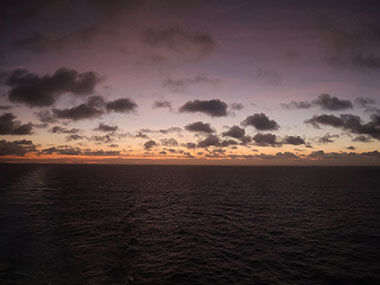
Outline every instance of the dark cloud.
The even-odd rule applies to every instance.
[[[279,126],[276,121],[272,120],[271,120],[263,113],[257,113],[255,114],[247,117],[242,123],[243,126],[251,126],[255,127],[258,130],[275,130],[279,129]]]
[[[269,147],[267,146],[276,147],[281,146],[281,143],[277,141],[277,139],[276,135],[272,134],[269,133],[265,134],[258,133],[252,138],[256,145],[258,146]]]
[[[370,98],[359,97],[354,100],[355,104],[359,106],[359,107],[363,107],[364,108],[368,106],[368,105],[372,105],[375,104],[375,100],[371,98]]]
[[[209,133],[213,133],[215,130],[211,127],[209,123],[204,123],[200,121],[192,123],[191,123],[185,126],[185,128],[187,131],[194,132]]]
[[[328,94],[321,94],[318,98],[312,102],[313,104],[318,105],[323,109],[325,110],[334,111],[343,110],[353,108],[353,105],[351,101],[347,100],[340,99],[334,96],[332,96]]]
[[[376,160],[380,159],[380,152],[376,151],[358,153],[354,152],[333,152],[327,153],[322,150],[318,150],[320,151],[315,151],[309,154],[308,157],[314,160],[343,160],[364,159],[376,159]]]
[[[0,105],[0,110],[8,110],[12,107],[11,106],[7,105]]]
[[[11,155],[19,156],[23,156],[27,153],[34,152],[36,151],[36,147],[31,140],[22,140],[10,142],[5,140],[0,140],[0,156]]]
[[[39,107],[50,106],[54,104],[57,97],[65,93],[69,93],[80,96],[91,94],[94,90],[95,87],[100,80],[100,77],[94,72],[79,73],[75,70],[61,67],[52,75],[39,76],[24,69],[18,69],[6,74],[4,83],[10,88],[8,95],[9,100],[12,102],[25,104],[32,107]]]
[[[74,147],[65,145],[64,146],[52,147],[44,149],[38,153],[41,154],[50,155],[56,153],[54,154],[66,155],[75,156],[79,155],[90,156],[116,156],[120,155],[120,151],[95,150],[87,149],[82,149],[78,147]]]
[[[326,55],[326,59],[329,64],[336,67],[351,68],[361,70],[374,70],[380,68],[380,55],[378,51],[380,47],[379,24],[371,25],[357,25],[356,29],[349,29],[350,25],[343,25],[339,26],[338,23],[331,18],[322,18],[319,22],[319,28],[327,44]],[[372,7],[372,5],[368,5],[368,7]],[[377,11],[375,7],[373,11]]]
[[[39,111],[41,112],[36,112],[34,113],[38,118],[40,122],[45,123],[56,123],[57,121],[57,119],[53,117],[53,114],[49,111]]]
[[[104,106],[105,104],[105,100],[103,96],[98,95],[94,95],[87,98],[87,104],[92,107],[100,108]]]
[[[94,129],[95,131],[110,132],[115,132],[118,128],[118,126],[111,126],[103,123],[99,123],[98,127]]]
[[[3,135],[28,135],[32,134],[32,131],[33,127],[32,123],[23,124],[19,121],[14,119],[16,119],[16,117],[11,113],[6,113],[0,116],[0,134]]]
[[[56,133],[73,134],[78,133],[80,130],[76,128],[68,129],[64,127],[56,126],[55,126],[49,130],[51,131],[49,132]]]
[[[108,133],[107,135],[99,136],[97,135],[91,136],[90,140],[93,141],[97,142],[97,144],[101,144],[108,143],[112,142],[112,138]]]
[[[142,37],[142,41],[147,44],[155,48],[165,48],[173,52],[181,55],[185,55],[191,53],[192,56],[196,58],[200,58],[211,53],[215,48],[216,44],[213,38],[210,34],[206,33],[196,33],[188,31],[184,29],[181,26],[178,25],[166,28],[157,30],[153,29],[147,29],[143,32]]]
[[[65,146],[61,146],[57,147],[52,147],[43,149],[38,153],[41,154],[50,155],[56,153],[56,154],[65,155],[79,155],[82,153],[81,149],[77,147]]]
[[[368,143],[372,142],[371,138],[367,136],[361,135],[360,135],[356,137],[351,141],[355,142],[359,142]]]
[[[346,148],[346,149],[351,150],[355,150],[355,147],[353,146],[349,146],[347,147]]]
[[[59,119],[65,119],[72,120],[76,121],[86,119],[91,119],[96,118],[100,116],[104,113],[103,111],[96,108],[87,104],[82,104],[75,107],[64,109],[53,109],[53,116]]]
[[[312,107],[312,104],[310,102],[304,101],[292,101],[289,103],[282,103],[281,106],[282,108],[287,109],[308,109]]]
[[[155,101],[153,105],[153,109],[164,108],[168,108],[171,112],[172,108],[172,103],[168,101]]]
[[[169,139],[166,138],[161,140],[160,139],[161,145],[165,146],[170,147],[178,146],[178,142],[173,138],[169,138]]]
[[[238,139],[243,139],[241,138],[245,137],[245,130],[243,128],[239,128],[241,127],[234,125],[236,126],[232,126],[228,131],[222,133],[223,136],[227,136],[232,137]]]
[[[155,141],[151,140],[150,140],[144,143],[144,149],[149,150],[154,147],[158,145],[157,144]]]
[[[319,125],[326,125],[342,129],[349,132],[357,134],[367,135],[373,138],[380,140],[380,114],[372,115],[370,121],[366,123],[361,122],[361,117],[350,114],[343,114],[338,117],[334,115],[328,115],[322,114],[324,115],[315,115],[310,119],[305,121],[306,124],[311,124],[315,127],[319,128]]]
[[[218,137],[214,135],[209,135],[209,136],[205,138],[205,139],[198,142],[197,147],[204,148],[206,148],[210,146],[218,146],[220,145],[220,141]]]
[[[149,136],[148,136],[141,132],[138,132],[134,137],[136,138],[149,139]]]
[[[120,113],[127,113],[132,112],[137,108],[137,104],[132,101],[128,98],[122,98],[106,103],[106,108],[108,112],[112,111]]]
[[[339,135],[331,135],[328,133],[324,135],[325,136],[319,137],[317,138],[317,142],[321,144],[326,144],[334,142],[333,138],[339,138]]]
[[[170,78],[163,81],[163,87],[167,88],[173,92],[183,92],[188,86],[196,84],[205,83],[215,84],[221,81],[219,79],[210,77],[206,75],[196,75],[195,77],[191,78],[174,79],[170,79]]]
[[[183,146],[189,149],[195,149],[197,146],[197,144],[190,142],[183,144]]]
[[[80,140],[85,138],[84,137],[77,134],[71,134],[73,135],[66,136],[66,141]]]
[[[210,116],[215,117],[227,116],[227,105],[225,102],[221,101],[218,99],[214,99],[210,100],[199,100],[189,101],[186,103],[181,107],[180,106],[179,112],[183,113],[184,112],[192,112],[190,113],[199,112],[204,113]]]
[[[173,133],[177,133],[182,132],[182,129],[178,127],[171,127],[167,129],[160,129],[159,132],[164,134]]]
[[[239,103],[232,103],[230,106],[232,110],[238,111],[243,109],[244,105],[243,107],[243,104]]]
[[[258,155],[255,155],[256,158],[265,159],[299,159],[299,157],[295,154],[291,152],[278,152],[274,155],[266,154],[262,153]]]
[[[283,139],[283,143],[285,144],[296,145],[306,144],[304,140],[304,139],[299,136],[287,136]]]

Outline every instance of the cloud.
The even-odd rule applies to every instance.
[[[349,146],[347,147],[346,148],[346,149],[351,150],[355,150],[355,147],[353,146]]]
[[[220,145],[220,141],[218,137],[214,135],[209,135],[209,136],[205,138],[205,139],[198,142],[197,147],[204,148],[206,148],[210,146],[218,146]]]
[[[230,104],[231,109],[237,111],[242,110],[243,108],[243,104],[239,103],[234,103]]]
[[[348,100],[338,99],[337,97],[329,95],[330,94],[321,94],[318,98],[312,102],[313,104],[318,105],[324,110],[335,111],[349,109],[353,108],[353,106],[352,102]]]
[[[73,134],[78,133],[80,130],[76,128],[68,129],[64,127],[56,126],[55,126],[49,130],[51,131],[49,132],[56,133]]]
[[[241,127],[234,125],[236,126],[232,126],[228,131],[222,133],[223,136],[227,136],[232,137],[238,139],[242,139],[245,135],[245,130],[243,128],[239,128]]]
[[[283,139],[283,143],[285,144],[296,145],[306,144],[304,140],[304,139],[299,136],[287,136]]]
[[[282,108],[287,109],[308,109],[312,107],[312,104],[306,101],[292,101],[289,103],[282,103],[281,106]]]
[[[103,111],[96,108],[87,104],[82,104],[75,107],[64,109],[53,109],[53,113],[54,117],[61,119],[66,119],[76,121],[86,119],[92,119],[96,118],[100,116],[104,113]]]
[[[11,106],[7,105],[0,105],[0,110],[7,110],[11,109]]]
[[[151,140],[150,140],[144,143],[144,149],[149,150],[154,147],[158,145],[157,144],[155,141]]]
[[[36,112],[34,113],[38,118],[40,122],[45,123],[56,123],[57,121],[57,119],[53,117],[53,114],[49,111],[39,111],[41,112]]]
[[[169,101],[155,101],[153,105],[153,109],[164,108],[168,108],[171,112],[172,110],[172,103]]]
[[[306,124],[310,124],[319,129],[319,125],[326,125],[341,129],[357,134],[367,135],[373,138],[380,140],[380,114],[376,114],[371,116],[371,120],[366,123],[362,123],[361,118],[357,116],[350,114],[343,114],[338,117],[334,115],[328,115],[325,114],[321,115],[315,115],[310,119],[305,121]]]
[[[189,101],[182,106],[179,110],[180,113],[188,112],[192,113],[199,112],[206,114],[212,117],[218,117],[227,116],[227,105],[225,102],[221,101],[218,99],[213,99],[211,100],[199,100]]]
[[[106,108],[108,112],[112,111],[120,113],[128,113],[133,111],[137,108],[137,104],[132,101],[131,99],[127,98],[121,98],[110,102],[106,103]]]
[[[173,138],[168,139],[166,138],[161,140],[160,139],[161,145],[165,146],[170,147],[178,146],[178,142]]]
[[[15,121],[16,117],[11,113],[6,113],[0,116],[0,134],[3,135],[28,135],[32,134],[33,125],[30,122],[26,124],[22,124],[20,121],[16,120]]]
[[[34,152],[36,151],[36,147],[31,140],[20,140],[11,142],[4,140],[0,140],[0,156],[11,155],[19,156],[23,156],[27,153]]]
[[[95,131],[110,132],[115,132],[118,128],[118,126],[111,126],[103,123],[99,123],[98,127],[94,129]]]
[[[209,133],[213,133],[215,130],[209,125],[211,124],[200,122],[202,121],[196,121],[198,122],[191,123],[185,126],[185,128],[187,131],[194,132]]]
[[[11,102],[26,104],[31,107],[42,107],[54,105],[57,97],[65,93],[70,93],[76,96],[81,96],[91,94],[100,80],[100,77],[94,72],[79,73],[75,70],[63,67],[61,67],[52,75],[39,76],[24,69],[17,69],[5,75],[5,79],[4,84],[11,88],[8,93],[8,97]]]
[[[279,126],[276,121],[272,120],[271,120],[263,113],[257,113],[255,114],[247,117],[242,123],[243,126],[251,126],[255,127],[258,130],[275,130],[279,129]]]
[[[160,129],[159,132],[164,134],[173,133],[177,133],[182,132],[182,129],[178,127],[171,127],[167,129]]]
[[[334,142],[333,138],[339,138],[339,135],[331,135],[328,133],[324,135],[325,136],[319,137],[317,138],[317,142],[321,144],[333,143]]]
[[[359,97],[354,100],[354,103],[360,107],[363,107],[364,108],[368,106],[368,105],[372,105],[376,103],[374,99],[370,98]]]
[[[372,142],[371,138],[367,136],[361,135],[360,135],[356,137],[351,141],[355,142],[359,142],[368,143]]]
[[[281,146],[281,143],[277,141],[277,139],[276,135],[272,134],[269,133],[265,134],[258,133],[252,138],[255,143],[257,146],[268,147],[268,146],[275,147]]]
[[[108,134],[106,135],[101,136],[97,135],[91,136],[90,140],[92,141],[96,141],[98,143],[96,144],[101,144],[108,143],[112,142],[112,137]]]
[[[71,134],[73,135],[66,136],[66,141],[80,140],[85,138],[84,137],[77,134]]]
[[[353,108],[353,105],[351,101],[337,98],[337,97],[329,95],[330,94],[321,94],[317,99],[312,101],[311,103],[307,101],[292,101],[289,103],[283,103],[282,102],[281,107],[285,109],[308,109],[314,106],[319,106],[321,109],[331,111],[335,111],[349,109]]]
[[[315,160],[342,160],[363,159],[380,159],[380,152],[376,151],[364,152],[360,153],[352,152],[346,153],[348,152],[334,152],[326,153],[322,150],[318,150],[313,152],[308,155],[308,158]]]
[[[146,29],[142,34],[142,41],[148,45],[154,48],[164,48],[174,53],[178,54],[182,56],[185,55],[193,57],[197,59],[205,56],[209,54],[216,48],[216,44],[213,38],[210,34],[206,33],[197,33],[188,31],[184,29],[178,25],[173,26],[162,29]]]
[[[331,65],[335,67],[348,68],[360,70],[375,70],[380,68],[380,55],[378,51],[380,47],[379,24],[373,25],[362,26],[357,29],[350,31],[346,27],[351,26],[346,24],[345,28],[340,27],[332,18],[324,18],[319,20],[319,27],[324,39],[327,44],[326,55],[326,61]]]
[[[221,81],[219,79],[210,77],[206,75],[197,75],[193,78],[185,78],[174,80],[176,79],[170,79],[170,78],[163,81],[163,87],[167,88],[173,92],[183,92],[188,86],[203,83],[216,84]]]
[[[56,153],[54,154],[66,155],[75,156],[79,155],[90,156],[116,156],[120,155],[120,151],[95,150],[87,149],[82,149],[78,147],[74,147],[66,145],[61,146],[46,148],[40,151],[38,154],[42,154],[49,155]]]

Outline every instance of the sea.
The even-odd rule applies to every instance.
[[[0,284],[309,284],[380,284],[380,167],[210,166],[114,165],[44,164],[0,164]]]

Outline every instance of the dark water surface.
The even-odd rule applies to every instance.
[[[0,169],[0,279],[3,284],[252,284],[380,284],[380,167],[256,167],[73,165],[11,165],[1,164]]]

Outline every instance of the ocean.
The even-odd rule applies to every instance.
[[[281,167],[118,165],[66,165],[0,164],[0,284],[380,284],[380,167]]]

